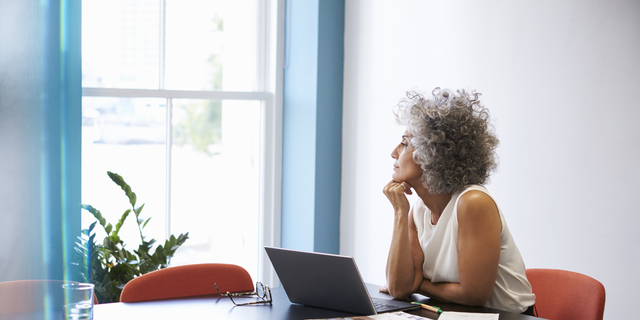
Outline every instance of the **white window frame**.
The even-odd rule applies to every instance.
[[[159,89],[135,89],[82,87],[82,97],[154,98],[166,98],[166,182],[165,237],[170,237],[171,207],[171,162],[172,132],[172,99],[244,100],[261,102],[261,115],[262,129],[260,141],[261,145],[260,164],[261,182],[259,224],[260,235],[259,240],[258,275],[259,281],[272,286],[277,284],[277,278],[263,248],[265,246],[280,246],[282,154],[282,101],[284,29],[284,0],[256,0],[257,8],[257,31],[256,91],[250,92],[242,91],[206,91],[164,90],[165,40],[165,0],[160,0],[160,66]]]

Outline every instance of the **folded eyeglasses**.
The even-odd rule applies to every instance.
[[[237,306],[251,305],[258,304],[272,304],[272,297],[270,289],[268,286],[264,285],[260,282],[256,282],[256,288],[254,292],[247,292],[233,293],[227,292],[222,294],[217,284],[218,283],[214,283],[215,288],[221,296],[229,297],[232,302]],[[257,296],[261,300],[243,303],[238,303],[234,301],[233,297],[243,297],[250,296],[253,295]]]

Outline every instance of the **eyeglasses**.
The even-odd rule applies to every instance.
[[[249,305],[258,304],[265,304],[267,303],[272,304],[272,297],[270,289],[268,286],[264,285],[260,282],[256,282],[256,291],[252,292],[231,293],[227,291],[227,292],[222,294],[217,284],[218,283],[214,283],[215,288],[221,296],[229,297],[232,302],[237,306]],[[240,297],[249,296],[251,295],[255,295],[261,300],[251,302],[241,303],[237,303],[233,299],[233,297]]]

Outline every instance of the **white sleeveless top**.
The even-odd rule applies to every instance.
[[[435,226],[431,224],[431,212],[419,198],[413,207],[413,218],[416,226],[420,244],[424,254],[423,276],[433,282],[448,282],[459,283],[458,252],[458,230],[457,203],[461,195],[470,190],[479,190],[490,196],[485,187],[477,185],[469,185],[462,193],[453,194],[451,200],[447,205]],[[508,228],[502,213],[498,207],[502,224],[501,239],[501,249],[497,276],[493,292],[485,307],[519,313],[524,311],[535,303],[535,296],[532,292],[531,286],[526,277],[524,263]]]

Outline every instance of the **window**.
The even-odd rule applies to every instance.
[[[110,222],[116,221],[127,208],[128,202],[120,189],[108,179],[106,171],[121,174],[145,206],[141,216],[151,219],[144,234],[161,242],[169,235],[189,232],[190,239],[179,249],[172,261],[172,265],[207,262],[235,263],[245,267],[255,280],[259,278],[268,283],[269,275],[261,265],[264,261],[262,245],[279,245],[278,211],[279,197],[278,129],[280,109],[276,102],[276,46],[277,14],[283,10],[278,2],[251,0],[130,0],[110,1],[82,0],[82,61],[83,96],[82,159],[82,202],[97,207]],[[135,223],[127,221],[121,231],[121,237],[128,246],[138,246],[139,236]],[[85,228],[95,220],[85,211],[82,223]]]

